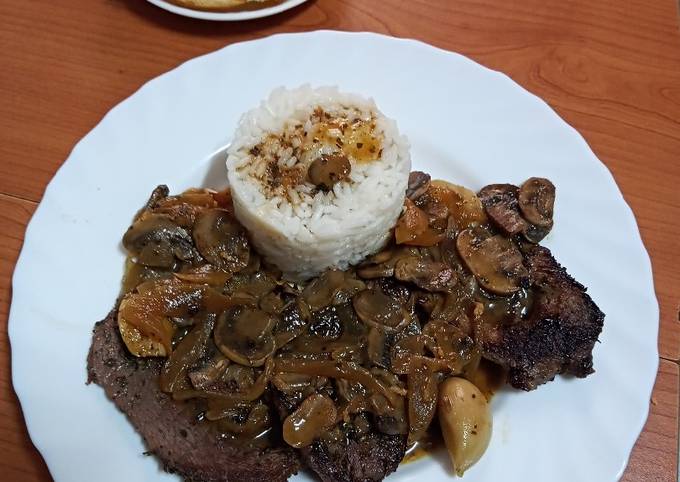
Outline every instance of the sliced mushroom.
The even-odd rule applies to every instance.
[[[338,270],[327,270],[307,286],[303,292],[302,297],[311,310],[317,310],[322,308],[331,304],[335,305],[345,303],[357,292],[364,289],[365,285],[362,281],[355,278],[349,273]]]
[[[528,280],[528,272],[523,263],[522,255],[516,245],[509,239],[499,235],[491,236],[483,229],[468,229],[463,231],[458,235],[456,244],[459,253],[465,264],[484,288],[494,293],[502,295],[509,295],[519,290]]]
[[[307,325],[307,321],[304,317],[297,303],[292,303],[281,311],[279,320],[274,329],[274,334],[277,348],[282,347],[300,335],[304,330]]]
[[[470,362],[476,353],[474,341],[470,336],[466,335],[464,331],[448,321],[440,320],[432,320],[427,323],[423,329],[423,333],[427,342],[428,349],[434,354],[436,358],[447,361],[451,371],[455,373],[461,372],[466,365]]]
[[[429,291],[449,291],[457,282],[455,271],[443,263],[429,260],[424,257],[418,256],[411,256],[399,259],[395,265],[394,270],[394,277],[401,281],[411,282],[422,289]]]
[[[214,332],[214,339],[217,346],[224,355],[234,362],[245,366],[258,367],[263,365],[267,357],[274,353],[275,345],[272,330],[276,323],[276,319],[271,315],[258,309],[247,307],[237,307],[224,312],[217,321]]]
[[[337,410],[333,401],[327,396],[320,394],[313,394],[303,401],[297,409],[287,417],[283,424],[283,439],[291,446],[297,448],[307,447],[324,434],[329,429],[335,425],[337,420]]]
[[[335,306],[327,306],[315,312],[312,315],[308,330],[310,334],[324,340],[330,341],[339,339],[343,332],[343,325],[340,319],[339,315]]]
[[[190,261],[196,257],[196,251],[193,245],[192,239],[188,231],[172,222],[168,217],[158,214],[152,214],[139,219],[128,229],[123,237],[123,245],[134,258],[136,262],[145,266],[161,268],[171,268],[177,260],[186,262]]]
[[[248,265],[250,254],[250,246],[243,228],[227,211],[220,209],[209,209],[201,212],[196,219],[193,231],[193,238],[199,251],[204,258],[217,267],[230,272],[236,272],[242,270]]]
[[[351,164],[347,156],[341,153],[335,154],[323,154],[311,163],[308,169],[308,177],[311,183],[320,189],[328,191],[332,190],[334,185],[340,182],[346,181],[350,177],[351,169]]]
[[[406,197],[413,201],[418,198],[426,192],[430,187],[430,182],[431,178],[429,174],[424,173],[420,171],[412,171],[409,175],[408,184],[406,192]]]
[[[550,229],[553,224],[553,216],[555,196],[555,187],[549,179],[532,177],[526,181],[520,188],[518,198],[519,202],[519,206],[525,218],[532,224],[538,227],[546,228]]]
[[[409,256],[413,254],[411,251],[415,248],[405,246],[386,248],[375,255],[369,257],[361,264],[357,270],[357,275],[362,278],[366,279],[387,278],[392,277],[394,273],[394,267],[397,261],[403,256]]]
[[[151,210],[163,199],[168,197],[169,193],[169,188],[165,185],[158,185],[152,192],[149,198],[143,208],[137,213],[135,217],[135,221],[141,217],[145,212]]]
[[[532,243],[537,244],[541,241],[548,235],[552,228],[552,226],[546,227],[542,227],[533,225],[529,225],[529,227],[525,230],[523,234],[525,239]]]
[[[213,192],[205,189],[190,189],[177,196],[165,197],[156,202],[151,212],[166,216],[176,224],[188,230],[192,229],[198,215],[205,210],[216,207],[217,203],[213,196]]]
[[[365,324],[390,332],[399,331],[407,325],[411,320],[411,315],[404,307],[392,298],[386,295],[380,289],[369,289],[361,292],[356,295],[353,300],[353,305],[357,315]]]
[[[194,389],[207,391],[217,385],[223,376],[227,368],[231,363],[229,359],[225,357],[221,352],[217,351],[213,356],[206,360],[203,364],[191,369],[188,373],[189,379]]]
[[[519,188],[511,184],[491,184],[481,189],[478,195],[489,217],[498,228],[505,234],[509,236],[513,236],[524,232],[529,226],[527,222],[520,213],[518,200]]]

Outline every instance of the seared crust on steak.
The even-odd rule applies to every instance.
[[[123,343],[117,328],[115,308],[104,320],[96,324],[88,359],[88,383],[93,382],[103,387],[107,395],[121,411],[125,413],[145,441],[148,451],[158,457],[167,471],[179,474],[190,482],[282,482],[299,470],[299,460],[294,451],[286,447],[265,450],[235,447],[219,440],[218,434],[210,430],[206,423],[199,422],[191,411],[182,403],[173,401],[170,396],[160,391],[157,381],[163,361],[157,358],[137,358],[129,354]]]
[[[554,379],[557,374],[567,374],[583,378],[593,373],[592,350],[603,328],[604,315],[586,292],[586,288],[571,277],[555,260],[548,249],[540,246],[524,243],[521,247],[534,291],[533,305],[527,317],[504,324],[484,334],[482,341],[482,346],[485,357],[509,369],[509,381],[513,387],[525,390],[533,390],[538,386]]]
[[[357,440],[350,440],[345,444],[316,442],[300,452],[306,465],[317,473],[323,482],[375,482],[383,480],[386,476],[395,471],[404,456],[406,447],[406,437],[399,435],[387,435],[374,431],[361,437]]]
[[[311,446],[300,449],[300,454],[304,464],[316,473],[323,482],[377,482],[382,480],[397,469],[405,455],[407,439],[405,435],[390,435],[379,432],[374,428],[369,432],[360,436],[348,434],[345,439],[330,441],[316,441]],[[300,401],[275,389],[274,394],[274,402],[277,410],[282,419],[294,411]]]

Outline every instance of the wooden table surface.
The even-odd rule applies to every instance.
[[[231,43],[276,33],[328,29],[378,32],[417,39],[466,55],[488,67],[502,71],[546,101],[583,134],[597,155],[611,170],[635,214],[652,261],[657,294],[661,310],[659,346],[661,361],[648,422],[635,448],[623,480],[627,482],[677,482],[678,426],[678,361],[680,357],[680,41],[677,0],[315,0],[277,17],[242,23],[209,23],[175,16],[140,0],[0,0],[0,313],[0,479],[10,481],[51,481],[47,468],[28,437],[10,378],[10,351],[6,327],[11,295],[11,277],[27,224],[47,184],[75,144],[112,107],[150,79],[191,58]]]

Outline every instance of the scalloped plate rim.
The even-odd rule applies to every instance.
[[[77,157],[79,151],[83,149],[87,140],[93,138],[95,132],[105,128],[109,122],[115,122],[115,117],[122,110],[128,108],[135,99],[142,98],[144,92],[165,80],[169,82],[173,75],[188,71],[193,63],[205,62],[218,53],[260,42],[286,42],[289,38],[305,36],[315,36],[335,39],[361,38],[368,42],[394,42],[414,45],[418,48],[461,59],[487,74],[491,73],[501,77],[504,82],[510,82],[517,91],[523,95],[528,95],[534,103],[538,101],[560,120],[562,127],[570,130],[572,135],[576,134],[581,145],[593,158],[597,159],[581,136],[540,99],[525,90],[505,75],[483,67],[460,55],[445,51],[421,42],[408,39],[398,39],[370,33],[343,33],[331,31],[319,31],[302,34],[281,34],[258,40],[231,45],[217,51],[188,61],[176,68],[144,84],[138,91],[109,111],[91,132],[85,136],[74,148],[66,162],[62,166],[47,187],[43,200],[36,210],[27,228],[24,246],[17,262],[13,278],[13,293],[9,321],[9,333],[12,346],[12,376],[16,392],[21,401],[30,435],[50,466],[50,449],[41,443],[40,428],[32,423],[31,408],[31,385],[25,377],[29,370],[22,364],[21,345],[25,340],[16,314],[18,310],[17,306],[26,298],[23,291],[26,281],[23,277],[31,262],[26,246],[32,246],[34,234],[43,218],[49,215],[49,206],[59,189],[64,172],[73,167],[69,160]],[[634,217],[606,166],[598,161],[598,168],[608,177],[615,191],[611,193],[618,197],[627,218],[626,222],[631,223],[635,227],[636,235],[630,242],[636,245],[637,255],[642,255],[645,272],[640,274],[646,286],[650,312],[650,318],[655,318],[656,323],[652,323],[651,331],[645,341],[646,349],[645,355],[647,377],[640,381],[644,388],[639,399],[648,398],[652,389],[659,363],[656,342],[658,331],[658,303],[654,294],[651,265],[635,223]],[[622,474],[626,465],[628,456],[647,417],[649,405],[645,404],[645,409],[638,412],[635,423],[631,422],[626,443],[627,453],[620,463],[620,467],[615,476],[617,480]],[[209,146],[206,152],[212,151],[215,146]]]

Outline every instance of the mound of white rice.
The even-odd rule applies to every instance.
[[[279,267],[289,279],[298,280],[310,278],[331,267],[344,269],[382,248],[388,239],[402,208],[411,164],[408,141],[400,135],[394,121],[387,118],[378,110],[374,102],[352,94],[342,93],[333,87],[314,88],[303,86],[292,90],[278,88],[258,107],[243,115],[228,152],[227,167],[236,216],[248,230],[255,245],[268,261]],[[307,170],[313,161],[323,155],[341,155],[350,160],[351,168],[348,178],[325,190],[311,183]]]

